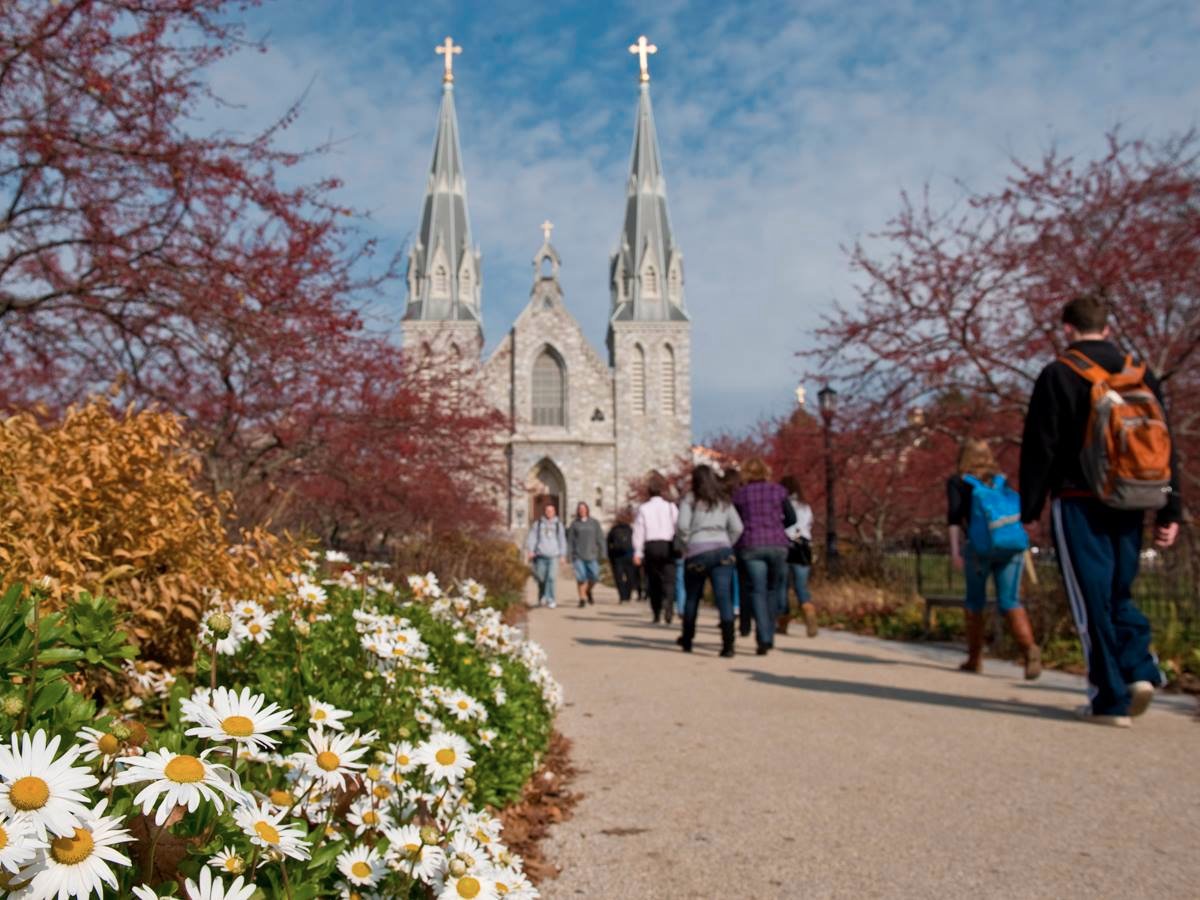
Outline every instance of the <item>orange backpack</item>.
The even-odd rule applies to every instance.
[[[1123,369],[1118,373],[1111,373],[1077,350],[1070,350],[1058,359],[1090,383],[1090,413],[1080,459],[1088,487],[1105,504],[1118,509],[1136,510],[1159,509],[1166,504],[1171,491],[1170,480],[1171,439],[1162,406],[1145,381],[1145,364],[1134,364],[1130,356],[1126,356]]]

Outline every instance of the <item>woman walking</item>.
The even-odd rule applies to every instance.
[[[780,483],[788,493],[788,497],[797,521],[785,530],[790,541],[787,558],[789,581],[804,619],[808,638],[815,637],[818,633],[816,610],[812,600],[808,585],[812,562],[812,535],[813,511],[804,498],[803,491],[797,479],[790,475],[782,478]],[[785,589],[784,630],[786,634],[787,594]]]
[[[692,651],[699,605],[706,581],[711,582],[718,609],[722,642],[721,657],[734,656],[734,617],[732,605],[732,586],[736,576],[736,556],[733,546],[742,534],[743,526],[737,511],[726,497],[712,468],[706,465],[699,465],[693,470],[690,493],[684,498],[679,511],[677,532],[684,549],[684,575],[686,599],[683,614],[683,627],[680,644],[684,652]]]
[[[576,518],[567,530],[568,560],[573,567],[576,581],[580,607],[594,603],[593,594],[594,587],[600,578],[600,560],[605,541],[602,528],[596,520],[590,517],[590,508],[586,502],[579,502],[577,506]]]
[[[635,565],[644,565],[647,591],[649,595],[654,623],[664,618],[669,625],[673,618],[673,595],[674,569],[672,557],[672,546],[678,514],[676,505],[662,497],[668,487],[665,478],[656,471],[651,471],[647,483],[648,500],[639,506],[633,528],[634,558]]]
[[[1027,612],[1020,602],[1019,593],[1024,557],[1023,550],[984,555],[964,534],[971,534],[973,524],[987,532],[990,522],[976,522],[974,518],[986,515],[983,503],[974,503],[976,492],[997,493],[1008,489],[989,446],[984,440],[968,439],[962,443],[958,463],[958,472],[947,481],[947,520],[951,556],[955,567],[964,572],[966,584],[965,608],[968,658],[959,668],[966,672],[981,673],[984,638],[984,615],[988,577],[994,580],[998,611],[1007,617],[1009,626],[1023,656],[1025,679],[1035,680],[1041,673],[1040,649],[1035,641]]]
[[[795,523],[795,516],[786,491],[780,484],[771,481],[771,471],[761,458],[752,458],[740,470],[745,483],[733,494],[733,501],[745,528],[736,545],[739,563],[743,573],[742,606],[751,603],[756,624],[757,655],[765,655],[773,646],[776,617],[786,597],[786,558],[789,541],[784,528]]]

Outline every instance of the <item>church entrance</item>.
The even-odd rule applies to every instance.
[[[560,518],[564,518],[564,508],[567,501],[565,483],[562,473],[554,463],[548,459],[543,459],[531,470],[526,480],[526,489],[528,500],[529,519],[531,523],[540,517],[547,503],[554,503]]]

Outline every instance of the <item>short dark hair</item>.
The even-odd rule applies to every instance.
[[[780,479],[780,484],[788,491],[789,495],[796,497],[799,501],[803,503],[807,502],[802,488],[797,478],[790,474]]]
[[[668,486],[665,478],[658,470],[653,470],[648,474],[646,488],[647,492],[650,497],[658,497],[663,495],[666,491]]]
[[[1098,290],[1074,296],[1063,308],[1062,321],[1083,333],[1095,333],[1103,331],[1107,324],[1109,309],[1109,305],[1103,291]]]

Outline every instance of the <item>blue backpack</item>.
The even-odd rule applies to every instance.
[[[982,558],[1003,558],[1025,551],[1029,546],[1028,538],[1020,520],[1020,497],[1006,482],[1003,474],[997,474],[990,485],[970,475],[963,476],[963,480],[972,487],[971,511],[967,537],[972,550]]]

